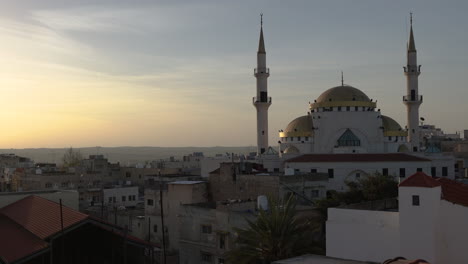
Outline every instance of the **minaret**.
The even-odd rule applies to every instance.
[[[407,64],[404,68],[404,72],[407,79],[407,95],[403,97],[403,102],[407,107],[407,120],[408,136],[408,140],[411,146],[411,150],[414,152],[420,151],[419,117],[419,107],[422,103],[423,99],[422,95],[419,95],[418,88],[418,77],[420,74],[420,68],[421,66],[417,64],[417,51],[416,51],[412,25],[412,13],[410,13],[410,34],[408,43],[407,48]]]
[[[271,97],[268,97],[267,86],[267,79],[269,76],[269,68],[266,67],[266,55],[263,34],[263,14],[261,14],[261,29],[260,33],[259,46],[257,54],[257,67],[254,71],[254,75],[257,81],[256,84],[256,91],[257,89],[256,97],[253,97],[253,105],[255,106],[257,113],[257,155],[260,155],[266,151],[269,146],[268,143],[268,109],[271,104]]]

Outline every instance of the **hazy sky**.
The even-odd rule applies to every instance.
[[[404,0],[383,1],[373,0],[282,1],[278,0],[263,1],[241,0],[232,1],[208,0],[165,1],[93,0],[39,0],[11,1],[1,0],[0,5],[0,119],[3,127],[0,132],[0,148],[84,146],[228,146],[256,144],[256,114],[251,102],[255,92],[254,71],[259,30],[259,13],[264,12],[264,30],[268,64],[270,68],[269,93],[274,99],[269,112],[270,144],[276,145],[278,132],[297,116],[306,114],[309,103],[327,89],[340,84],[340,70],[344,71],[345,83],[356,87],[378,101],[378,108],[404,126],[406,122],[405,107],[401,101],[406,89],[402,67],[405,63],[405,50],[408,32],[408,12],[414,11],[414,28],[419,61],[423,68],[420,77],[420,92],[424,97],[420,116],[449,133],[468,128],[468,81],[468,15],[468,1]]]

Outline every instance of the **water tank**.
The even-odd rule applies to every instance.
[[[266,196],[265,195],[261,195],[257,197],[257,206],[260,211],[260,209],[267,210],[268,210],[268,200]]]

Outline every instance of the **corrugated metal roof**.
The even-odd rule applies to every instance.
[[[418,162],[431,161],[428,159],[414,156],[402,153],[395,153],[373,154],[369,154],[307,154],[303,155],[287,160],[288,163],[299,162],[303,163],[304,162]]]
[[[26,229],[38,237],[44,239],[53,235],[61,231],[60,205],[58,203],[36,196],[32,195],[11,204],[0,209],[0,213],[6,216]],[[64,229],[88,218],[88,215],[79,212],[65,206],[62,206]]]
[[[22,258],[29,255],[47,248],[48,244],[37,237],[24,228],[7,217],[0,214],[0,256],[9,263],[13,262]]]

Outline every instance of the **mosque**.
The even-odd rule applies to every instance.
[[[338,182],[353,176],[371,173],[375,171],[390,175],[398,175],[403,178],[417,171],[424,171],[430,175],[436,176],[453,177],[453,157],[448,157],[425,152],[420,139],[419,116],[419,107],[423,101],[423,97],[419,93],[418,82],[421,66],[417,64],[417,54],[413,31],[413,23],[411,18],[409,39],[407,45],[407,64],[404,68],[404,74],[406,78],[406,90],[402,99],[407,109],[407,122],[404,128],[389,116],[384,115],[377,105],[377,101],[370,98],[361,90],[343,83],[339,86],[328,89],[309,104],[309,110],[306,115],[295,118],[284,129],[279,131],[278,152],[268,144],[268,110],[272,103],[271,97],[268,96],[267,80],[270,74],[269,69],[266,64],[266,52],[263,34],[263,21],[261,25],[259,43],[257,55],[257,67],[254,71],[257,87],[253,103],[257,113],[257,158],[270,171],[286,171],[290,169],[303,172],[314,171],[332,172],[334,180],[336,177],[335,168],[349,167],[343,173]],[[299,162],[301,168],[291,168]],[[358,166],[355,162],[361,162]]]

